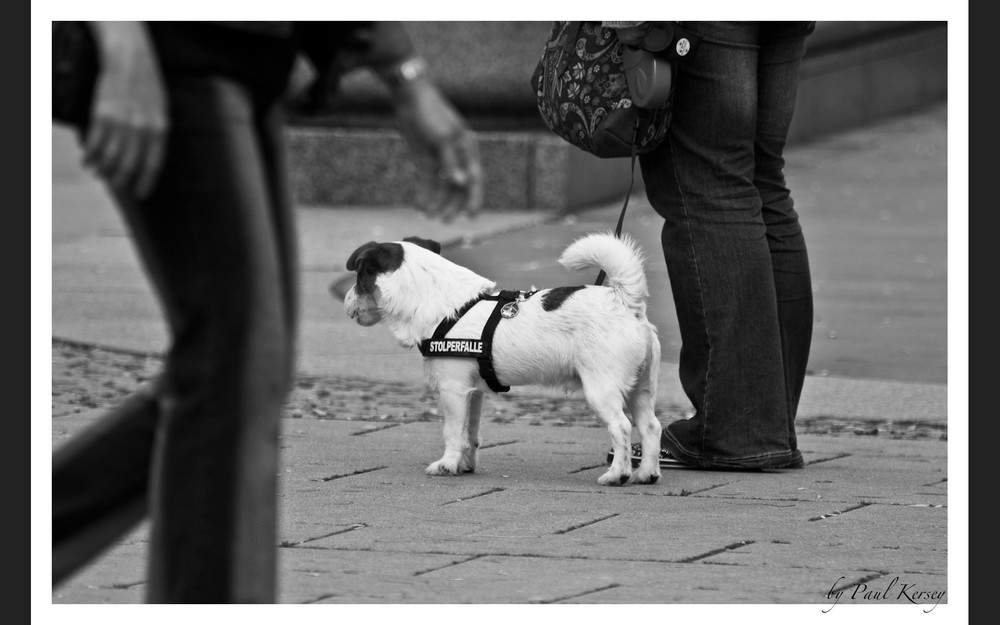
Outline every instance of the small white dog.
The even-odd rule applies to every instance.
[[[496,283],[442,257],[437,242],[413,237],[395,242],[364,244],[351,254],[346,268],[357,272],[357,280],[345,297],[345,312],[363,326],[384,322],[403,347],[421,346],[429,385],[437,389],[444,420],[444,457],[426,467],[428,475],[454,475],[475,470],[479,443],[478,431],[484,391],[507,389],[503,385],[543,384],[583,390],[586,400],[607,427],[615,456],[609,470],[598,479],[599,484],[654,483],[658,480],[661,425],[654,413],[661,350],[655,327],[646,318],[647,287],[641,251],[631,238],[596,233],[576,240],[564,252],[558,261],[570,270],[600,268],[608,274],[604,286],[559,287],[526,293],[496,292]],[[633,474],[630,457],[631,419],[638,429],[642,447],[642,461]],[[496,330],[484,334],[484,328],[492,325]]]

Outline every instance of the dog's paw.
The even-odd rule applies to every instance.
[[[605,486],[619,486],[625,484],[630,479],[630,472],[621,472],[611,469],[598,478],[598,484]]]
[[[629,481],[630,484],[654,484],[660,479],[660,473],[658,470],[654,472],[646,472],[641,469],[633,473]]]
[[[443,459],[430,464],[425,470],[426,475],[436,476],[447,475],[458,475],[460,470],[457,462],[450,462]]]

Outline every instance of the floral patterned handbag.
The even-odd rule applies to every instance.
[[[666,136],[671,119],[676,62],[670,64],[670,93],[663,105],[654,109],[645,109],[634,105],[629,89],[623,61],[628,49],[617,37],[615,29],[602,26],[602,22],[555,22],[531,79],[541,116],[549,129],[570,143],[601,158],[630,157],[650,151],[659,145]],[[698,43],[697,39],[669,22],[657,22],[648,39],[643,39],[643,47],[673,61],[688,55]]]

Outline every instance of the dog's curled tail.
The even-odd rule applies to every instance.
[[[614,290],[626,305],[641,314],[645,314],[645,300],[648,295],[648,289],[643,267],[645,259],[643,253],[636,242],[629,235],[624,234],[619,238],[610,233],[596,233],[582,237],[571,244],[559,258],[559,262],[568,269],[576,271],[596,268],[603,269],[606,273],[605,286]]]

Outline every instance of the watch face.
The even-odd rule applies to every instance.
[[[419,73],[419,68],[413,64],[409,62],[402,64],[400,72],[404,80],[411,80],[417,77]]]
[[[421,59],[413,58],[405,61],[398,68],[399,79],[404,82],[412,81],[424,73],[426,67],[425,62]]]

